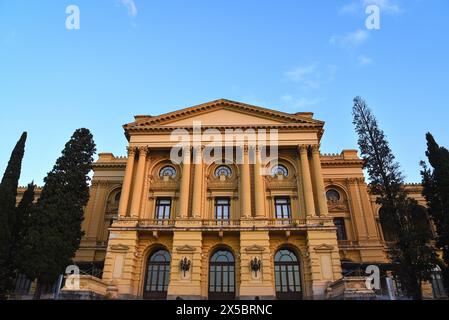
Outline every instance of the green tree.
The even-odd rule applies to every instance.
[[[397,272],[408,296],[417,299],[422,299],[421,286],[422,281],[429,280],[431,272],[435,262],[435,253],[433,248],[430,244],[431,234],[428,230],[422,230],[422,212],[415,201],[407,197],[404,187],[404,180],[399,166],[392,152],[384,132],[380,129],[375,117],[362,98],[356,96],[354,100],[353,113],[353,122],[359,137],[358,142],[370,179],[370,186],[373,194],[377,196],[376,202],[382,207],[380,217],[381,223],[390,227],[393,244],[389,252],[392,262],[400,265]]]
[[[14,229],[15,228],[16,202],[18,183],[20,177],[22,161],[24,154],[25,145],[27,136],[27,132],[24,132],[14,148],[0,184],[0,299],[5,299],[9,291],[12,289],[14,277],[14,269],[12,261],[11,249]]]
[[[36,186],[33,181],[32,183],[28,184],[27,188],[23,194],[22,198],[17,207],[16,214],[16,221],[14,231],[14,238],[11,250],[14,262],[14,266],[16,270],[16,274],[21,273],[21,260],[18,258],[21,256],[20,251],[24,245],[24,241],[26,234],[26,227],[28,224],[27,222],[34,205],[35,193]]]
[[[67,143],[60,157],[51,171],[44,180],[45,184],[42,190],[41,195],[36,205],[32,210],[28,219],[26,235],[21,253],[22,267],[28,278],[37,280],[36,298],[40,297],[42,286],[52,284],[71,262],[79,246],[82,235],[81,225],[83,218],[83,210],[89,199],[89,188],[88,183],[90,179],[88,175],[92,168],[93,156],[96,150],[92,135],[88,129],[77,129]]]
[[[422,175],[423,195],[426,199],[429,213],[435,225],[437,233],[436,241],[436,245],[442,252],[442,257],[445,264],[439,264],[442,268],[445,287],[449,289],[449,198],[449,151],[445,148],[438,145],[431,133],[426,133],[427,147],[426,155],[432,168],[428,168],[425,162],[421,162],[422,169],[421,173]]]

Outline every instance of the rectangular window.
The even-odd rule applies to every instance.
[[[291,209],[290,198],[288,197],[276,197],[275,200],[275,215],[277,219],[290,219],[291,217]]]
[[[171,198],[158,198],[156,201],[156,214],[155,212],[156,219],[161,220],[170,219],[171,205]]]
[[[218,220],[229,220],[230,216],[230,198],[216,198],[215,201],[215,219]]]
[[[337,240],[347,240],[346,230],[345,227],[345,223],[344,218],[335,218],[334,221],[334,223],[337,228]]]

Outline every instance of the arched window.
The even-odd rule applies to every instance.
[[[288,176],[288,168],[283,165],[276,165],[278,166],[274,166],[271,171],[272,176],[282,175],[286,177]]]
[[[117,192],[114,198],[115,203],[119,203],[120,202],[121,192]]]
[[[301,299],[302,295],[300,271],[300,265],[299,260],[295,253],[288,249],[280,249],[275,255],[274,261],[275,271],[275,280],[276,294],[278,299],[286,300],[287,299]]]
[[[334,189],[331,189],[326,192],[327,201],[328,200],[330,202],[336,202],[340,201],[341,197],[339,192],[338,191]]]
[[[160,177],[164,177],[167,176],[173,178],[176,176],[176,169],[172,166],[164,166],[160,171]]]
[[[170,274],[170,263],[171,259],[170,254],[167,250],[160,249],[162,250],[155,251],[149,258],[147,262],[147,272],[145,285],[144,290],[144,299],[160,299],[165,300],[167,296]]]
[[[230,251],[222,249],[215,252],[211,257],[209,263],[209,300],[229,300],[235,298],[235,262],[233,254]]]
[[[222,176],[229,177],[232,175],[232,170],[227,166],[221,165],[223,166],[218,166],[215,170],[214,176],[218,177]]]

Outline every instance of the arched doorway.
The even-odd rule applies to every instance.
[[[274,261],[275,271],[275,281],[276,295],[277,299],[284,300],[291,300],[302,299],[301,275],[300,272],[300,263],[298,258],[296,254],[289,249],[285,248],[281,249],[276,253]]]
[[[209,263],[209,291],[208,298],[211,300],[231,300],[235,299],[235,260],[233,254],[228,250],[222,249],[215,252],[211,257]]]
[[[153,252],[149,257],[147,263],[146,277],[144,289],[144,299],[148,299],[161,300],[167,299],[167,294],[169,282],[170,274],[170,264],[171,260],[170,253],[166,250],[160,249]]]

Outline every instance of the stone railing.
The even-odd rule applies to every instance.
[[[326,290],[326,294],[325,298],[331,300],[376,300],[376,294],[372,289],[368,289],[366,285],[366,277],[353,276],[355,277],[345,277],[330,284]]]
[[[108,286],[104,281],[98,278],[88,275],[78,275],[79,282],[72,276],[66,277],[66,285],[62,289],[60,295],[60,299],[75,300],[86,300],[103,299],[107,296],[107,292]]]
[[[139,219],[137,225],[138,228],[147,229],[160,229],[158,230],[181,228],[193,228],[216,229],[245,229],[253,227],[256,228],[264,228],[269,229],[274,228],[287,229],[303,229],[307,227],[307,220],[305,219],[241,219],[199,219],[191,218],[187,219],[183,218],[179,218],[175,219]]]
[[[173,219],[139,219],[138,226],[139,227],[173,227],[175,224],[175,220]]]
[[[271,219],[269,220],[268,221],[268,226],[271,227],[284,227],[296,228],[305,227],[307,223],[305,219]]]

